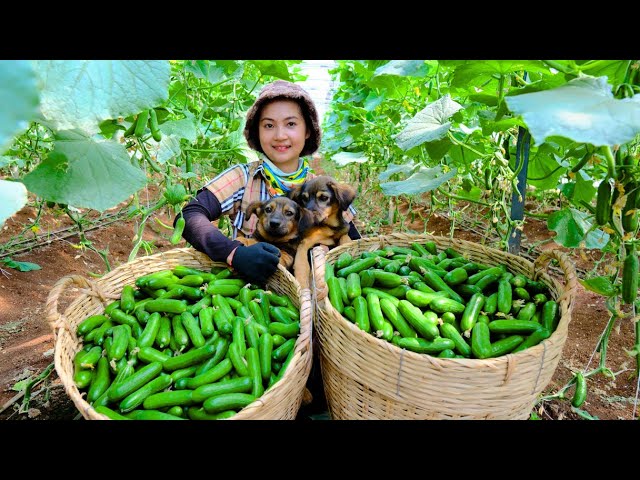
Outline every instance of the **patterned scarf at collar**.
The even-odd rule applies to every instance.
[[[289,192],[292,188],[305,182],[309,169],[308,159],[300,159],[298,168],[295,172],[289,173],[283,172],[278,168],[269,160],[265,158],[263,160],[263,171],[264,175],[269,182],[268,190],[271,195],[284,195]]]

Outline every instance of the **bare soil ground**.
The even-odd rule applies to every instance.
[[[41,270],[25,272],[5,268],[6,274],[0,275],[0,420],[68,420],[80,418],[77,410],[66,394],[55,370],[44,380],[33,387],[28,409],[20,392],[13,388],[23,379],[34,378],[53,362],[53,335],[45,317],[45,303],[52,288],[62,277],[73,274],[90,278],[107,272],[103,258],[90,250],[77,248],[78,236],[72,236],[63,240],[55,240],[36,249],[12,256],[13,260],[38,263]],[[613,379],[600,375],[590,378],[587,400],[582,408],[594,417],[604,420],[633,420],[636,380],[634,370],[635,360],[625,352],[633,347],[635,336],[633,323],[622,321],[616,325],[610,339],[606,365],[618,375]],[[560,362],[551,382],[542,393],[552,393],[565,384],[575,370],[596,367],[600,354],[594,351],[609,317],[601,297],[579,286],[568,336]],[[86,236],[97,249],[108,249],[108,258],[112,269],[126,262],[133,243],[135,223],[129,220],[122,220],[88,232]],[[435,235],[449,235],[450,220],[433,214],[426,225],[420,220],[408,223],[409,207],[405,204],[400,206],[404,227],[417,232],[425,231]],[[537,414],[547,420],[571,420],[582,419],[572,409],[569,401],[552,401],[540,405]],[[6,222],[0,234],[0,245],[8,241],[36,216],[34,208],[26,207]],[[170,231],[152,220],[143,237],[155,245],[154,253],[185,246],[184,240],[176,246],[169,244]],[[545,223],[528,218],[523,234],[523,246],[551,239]],[[68,217],[56,215],[54,210],[45,212],[40,221],[40,232],[57,231],[70,223]],[[572,254],[577,269],[587,272],[599,258],[598,252],[588,252],[584,255]],[[455,237],[478,242],[483,241],[478,233],[456,229]],[[382,234],[398,230],[399,224],[385,226],[374,234]],[[157,218],[166,224],[171,224],[171,219],[167,212],[159,212]],[[540,248],[560,248],[552,240]],[[60,300],[60,312],[73,297]],[[366,227],[360,220],[359,227],[366,234]],[[146,254],[141,250],[137,256]]]

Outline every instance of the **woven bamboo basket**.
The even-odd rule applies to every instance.
[[[98,280],[90,281],[81,276],[73,275],[62,277],[54,286],[48,296],[46,306],[47,320],[53,329],[55,341],[55,367],[67,393],[85,419],[108,420],[106,416],[100,414],[85,400],[73,381],[73,357],[83,346],[75,332],[78,324],[88,316],[103,312],[106,305],[118,298],[124,285],[134,283],[136,278],[142,275],[182,265],[194,268],[205,269],[224,264],[211,261],[208,256],[191,248],[178,248],[161,253],[139,258],[119,266]],[[312,354],[311,333],[312,323],[311,294],[308,289],[301,290],[299,284],[287,270],[278,265],[278,270],[269,278],[266,287],[277,293],[287,295],[300,310],[300,333],[295,345],[295,352],[284,376],[258,399],[244,408],[230,419],[261,419],[284,420],[295,419],[301,404],[306,383],[311,367]],[[58,298],[66,288],[71,286],[79,287],[80,295],[72,301],[62,315],[58,310]]]
[[[385,236],[363,238],[327,251],[326,247],[315,247],[312,252],[312,279],[315,289],[315,331],[325,393],[331,417],[337,419],[527,419],[539,394],[550,381],[560,359],[567,334],[577,283],[575,269],[567,256],[558,251],[545,252],[533,263],[518,256],[463,240],[427,235],[393,233]],[[509,271],[526,275],[547,285],[554,299],[559,302],[561,318],[554,333],[538,345],[516,353],[490,359],[473,359],[439,358],[405,350],[363,331],[340,315],[329,302],[327,285],[324,280],[325,262],[334,263],[341,253],[348,252],[354,256],[388,246],[409,246],[413,242],[422,243],[433,240],[440,250],[452,247],[473,261],[491,265],[504,263]],[[564,276],[564,284],[544,271],[551,259],[557,259]]]

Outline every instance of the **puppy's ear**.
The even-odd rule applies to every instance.
[[[315,222],[311,210],[305,208],[301,206],[299,209],[300,214],[300,218],[298,224],[298,233],[301,238],[305,231],[314,226]]]
[[[345,211],[352,203],[356,196],[356,192],[354,188],[347,184],[341,183],[337,183],[332,181],[327,184],[333,191],[339,204],[340,210]]]
[[[289,192],[288,191],[286,196],[291,199],[295,201],[296,203],[300,203],[299,201],[300,195],[302,191],[302,185],[297,185],[293,187],[292,187],[290,191]]]
[[[259,218],[262,212],[262,202],[258,201],[253,201],[255,202],[250,203],[245,214],[245,219],[248,220],[251,216],[251,215],[255,213]]]

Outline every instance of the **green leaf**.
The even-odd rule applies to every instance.
[[[468,96],[469,101],[481,103],[488,106],[493,107],[497,106],[498,102],[497,96],[492,94],[472,94]]]
[[[160,131],[165,135],[169,136],[173,135],[179,137],[177,138],[185,139],[191,143],[196,142],[197,135],[195,123],[193,118],[184,118],[184,119],[168,121],[159,125]]]
[[[0,103],[1,107],[0,112],[0,153],[8,147],[14,136],[20,134],[28,128],[30,122],[38,116],[38,106],[40,101],[36,75],[30,61],[24,60],[5,60],[0,62]]]
[[[12,386],[12,390],[19,392],[23,391],[31,381],[31,378],[27,378],[17,382]]]
[[[249,62],[255,64],[263,75],[268,75],[272,76],[289,81],[292,81],[288,68],[287,63],[283,60],[258,60]]]
[[[535,71],[548,72],[548,69],[542,65],[540,61],[521,61],[499,60],[485,60],[481,61],[475,60],[459,66],[455,69],[451,83],[453,87],[464,87],[479,86],[492,79],[496,75],[509,75],[512,73],[522,71]]]
[[[386,100],[386,92],[382,91],[383,92],[378,93],[371,91],[365,100],[363,106],[366,111],[371,112]]]
[[[27,194],[27,190],[23,183],[5,180],[0,180],[0,228],[4,223],[5,221],[18,211],[26,204],[28,199]]]
[[[98,140],[87,137],[76,131],[59,132],[54,149],[38,167],[26,175],[23,180],[28,189],[41,197],[51,201],[103,211],[116,205],[126,199],[146,184],[146,177],[143,171],[132,165],[128,154],[123,145],[111,140]]]
[[[617,60],[602,60],[600,61],[594,62],[592,67],[587,67],[581,66],[581,70],[591,76],[598,77],[606,76],[610,85],[617,85],[623,82],[630,60],[623,61]]]
[[[571,409],[577,414],[581,417],[587,420],[599,420],[599,417],[591,415],[591,414],[586,411],[582,409],[578,408],[572,406]]]
[[[400,173],[407,175],[411,174],[415,168],[415,163],[410,162],[403,164],[388,164],[387,169],[379,174],[378,178],[380,182],[386,181],[390,178],[395,174]]]
[[[170,77],[170,65],[168,61],[150,60],[146,61],[136,60],[40,60],[33,63],[43,85],[41,107],[44,118],[49,121],[54,129],[60,130],[79,129],[91,135],[99,131],[99,125],[103,120],[129,116],[160,104],[168,98],[168,88]]]
[[[542,144],[529,159],[527,175],[527,183],[536,188],[542,190],[554,189],[558,185],[559,179],[566,172],[567,168],[557,168],[561,165],[557,159],[555,149],[549,144]],[[515,166],[515,155],[511,154],[511,163]]]
[[[396,142],[401,149],[406,151],[425,142],[429,142],[439,140],[445,136],[452,124],[446,120],[463,107],[456,102],[455,103],[448,94],[431,103],[410,120],[402,131],[395,136]]]
[[[2,261],[7,267],[16,269],[22,272],[25,272],[35,270],[40,270],[41,266],[35,263],[29,262],[25,262],[15,261],[10,258],[6,258]]]
[[[187,61],[184,65],[185,70],[191,72],[198,78],[203,78],[214,84],[223,80],[226,76],[224,69],[207,60],[197,60],[193,61]]]
[[[578,279],[582,286],[586,289],[607,297],[611,297],[615,295],[619,294],[619,290],[611,281],[609,277],[603,276],[599,276],[586,279]]]
[[[426,65],[424,60],[393,60],[376,69],[373,77],[383,75],[407,76],[418,77],[424,77],[428,75],[429,69],[428,65]]]
[[[542,144],[546,138],[556,135],[565,137],[578,142],[589,143],[595,146],[611,146],[631,142],[640,131],[640,95],[619,100],[614,98],[606,77],[597,77],[584,76],[572,80],[556,89],[504,98],[511,111],[522,116],[530,131],[536,145]]]
[[[471,200],[479,200],[483,194],[483,190],[476,186],[471,186],[469,190],[462,188],[457,191],[456,195],[463,198]]]
[[[587,220],[589,215],[573,208],[565,208],[552,214],[548,217],[547,224],[549,229],[557,233],[553,240],[561,245],[570,248],[578,248],[584,240],[584,248],[595,249],[601,249],[605,247],[609,240],[609,235],[601,230],[587,233],[592,226]]]
[[[435,162],[439,162],[444,156],[451,148],[453,144],[449,138],[446,137],[439,140],[427,143],[425,147],[430,158]]]
[[[572,201],[573,204],[580,205],[581,200],[589,203],[594,198],[597,189],[593,185],[593,180],[584,180],[582,171],[579,171],[575,178],[575,182],[569,182],[563,185],[563,194]],[[569,185],[573,186],[571,192],[565,191],[565,187],[568,187]]]
[[[455,168],[443,175],[441,166],[437,166],[433,168],[421,167],[418,171],[405,180],[381,183],[380,186],[386,196],[409,195],[413,195],[431,191],[435,189],[445,182],[456,176],[457,172]]]
[[[156,159],[159,164],[163,165],[167,162],[181,153],[181,149],[180,140],[178,136],[174,135],[163,135],[158,145],[157,155]]]
[[[348,164],[353,163],[364,163],[369,160],[367,156],[362,152],[340,152],[330,157],[332,158],[330,159],[335,162],[339,167],[343,167]]]
[[[499,121],[495,121],[492,119],[488,119],[484,116],[479,115],[480,125],[481,123],[482,131],[483,135],[488,136],[495,132],[503,132],[508,130],[514,127],[519,126],[526,127],[523,120],[518,117],[513,117],[503,118]],[[493,117],[495,118],[495,114]]]

